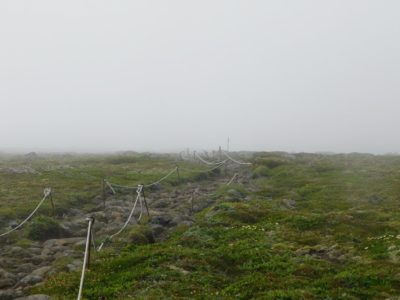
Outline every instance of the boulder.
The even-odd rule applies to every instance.
[[[29,286],[34,285],[42,281],[43,279],[43,277],[37,275],[33,275],[31,274],[26,276],[19,281],[18,285],[26,286],[31,285]]]
[[[16,277],[12,274],[0,268],[0,289],[1,289],[13,286],[16,282]]]
[[[163,226],[171,226],[172,217],[168,215],[162,215],[158,216],[154,216],[152,217],[150,222],[151,224],[155,224]]]
[[[0,300],[11,300],[15,299],[15,291],[12,289],[8,289],[6,290],[0,290]]]
[[[297,205],[296,201],[291,199],[283,199],[282,202],[282,204],[286,207],[290,209],[296,209]]]
[[[50,298],[49,296],[42,294],[38,294],[36,295],[32,295],[24,297],[17,298],[14,300],[49,300]]]

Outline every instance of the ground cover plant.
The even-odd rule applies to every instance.
[[[399,212],[400,172],[400,156],[376,156],[360,154],[339,155],[268,153],[257,153],[252,156],[252,166],[234,170],[249,180],[226,187],[222,183],[212,195],[199,197],[197,201],[207,201],[211,196],[212,204],[197,213],[195,222],[191,226],[179,225],[168,239],[156,242],[152,239],[147,220],[123,234],[119,247],[110,247],[106,251],[94,254],[92,264],[85,281],[84,299],[345,299],[395,299],[400,293],[400,216]],[[148,167],[156,176],[161,174],[154,170],[166,170],[173,164],[171,158],[139,158],[136,162],[102,157],[93,159],[86,158],[79,162],[86,173],[99,175],[93,179],[93,195],[100,193],[98,185],[99,179],[108,170],[113,170],[112,177],[120,182],[135,182],[135,173],[128,173],[136,166]],[[77,270],[52,277],[44,284],[31,289],[31,293],[45,293],[56,299],[70,299],[76,297],[80,274]],[[193,180],[199,180],[193,175],[183,175],[182,183],[177,183],[173,178],[166,188],[175,190]],[[66,200],[66,209],[73,203]],[[150,179],[158,177],[147,172]],[[202,166],[187,165],[198,169]],[[213,182],[211,177],[206,182]]]

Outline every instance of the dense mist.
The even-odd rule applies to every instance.
[[[358,152],[386,153],[400,151],[398,135],[400,103],[400,41],[400,1],[343,0],[339,1],[110,1],[52,1],[48,0],[28,1],[5,0],[0,2],[0,151],[91,151],[96,152],[125,150],[174,151],[188,148],[215,149],[220,145],[225,147],[229,135],[231,150],[260,150]]]

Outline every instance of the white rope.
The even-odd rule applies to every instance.
[[[234,159],[225,152],[222,153],[228,158],[228,159],[237,164],[242,165],[251,165],[251,163],[241,162]]]
[[[226,164],[228,160],[225,160],[223,161],[217,166],[210,169],[204,170],[191,170],[183,168],[183,169],[181,168],[179,169],[187,172],[198,173],[204,173],[211,172],[219,168],[225,164]]]
[[[141,201],[141,195],[143,187],[144,186],[140,185],[137,188],[137,196],[133,207],[126,221],[119,231],[110,236],[104,240],[101,244],[98,249],[98,251],[101,251],[106,241],[110,240],[114,237],[118,235],[126,228],[130,221],[132,217],[136,207],[139,200]],[[139,220],[140,220],[142,213],[139,218]]]
[[[208,165],[217,165],[221,163],[222,163],[222,161],[218,162],[210,162],[204,159],[196,152],[195,155],[198,159],[199,157],[199,160]]]
[[[4,233],[0,234],[0,238],[1,237],[5,236],[22,227],[37,211],[46,199],[51,193],[51,188],[45,188],[44,191],[44,196],[37,206],[36,207],[27,218],[20,223],[20,224],[8,231]]]
[[[167,179],[169,177],[175,172],[178,170],[178,167],[175,167],[174,169],[165,176],[157,181],[150,184],[144,185],[144,187],[150,187],[154,185],[156,185]]]
[[[105,180],[106,183],[110,188],[115,195],[116,193],[114,187],[119,188],[126,189],[137,190],[138,187],[136,186],[127,186],[115,184]],[[172,170],[166,175],[160,179],[156,181],[149,184],[144,185],[143,187],[150,187],[158,184],[165,180],[178,170],[178,167],[176,167]]]
[[[88,256],[90,245],[90,238],[92,229],[93,219],[91,218],[87,218],[88,222],[89,221],[87,234],[85,251],[84,255],[84,259],[82,269],[81,277],[78,295],[77,300],[79,300],[82,298],[82,294],[84,281],[86,266],[87,266]]]
[[[235,173],[233,177],[231,179],[226,185],[228,186],[236,179],[239,174],[237,173]]]

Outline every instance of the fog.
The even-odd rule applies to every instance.
[[[231,150],[366,152],[379,153],[400,152],[398,133],[400,126],[400,32],[400,1],[343,0],[339,1],[300,0],[286,1],[214,1],[104,1],[2,0],[0,4],[0,151],[91,151],[96,152],[126,150],[147,151],[172,151],[186,149],[214,149],[226,145],[227,136],[231,141]]]

